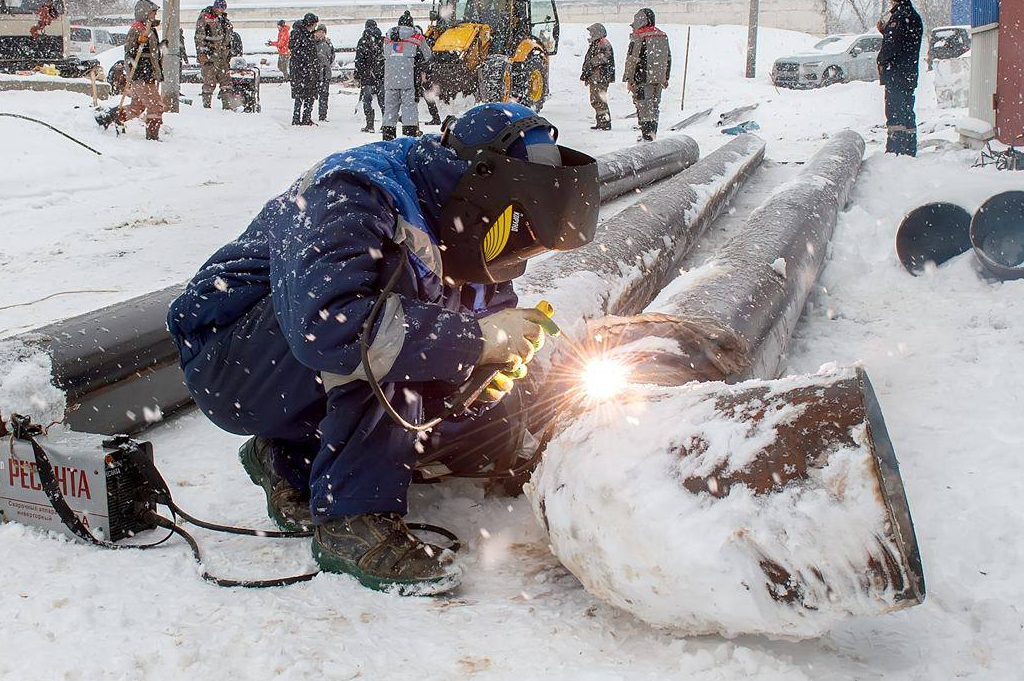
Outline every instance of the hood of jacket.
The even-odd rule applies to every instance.
[[[438,224],[444,206],[469,167],[469,163],[460,159],[451,148],[441,146],[439,135],[424,135],[411,147],[406,160],[428,228],[436,237]]]
[[[601,39],[607,37],[607,32],[605,26],[600,23],[595,23],[587,27],[590,42],[596,42]]]
[[[134,10],[134,16],[137,21],[144,22],[147,20],[149,13],[153,10],[159,10],[158,6],[150,0],[139,0],[136,4]]]
[[[631,27],[636,30],[649,26],[654,26],[656,23],[654,10],[647,8],[643,8],[637,11],[631,24]]]

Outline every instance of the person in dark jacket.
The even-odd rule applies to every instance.
[[[537,309],[519,309],[511,280],[525,272],[526,261],[556,243],[563,250],[588,243],[595,233],[600,192],[595,159],[555,145],[555,128],[524,106],[506,103],[477,105],[436,135],[374,143],[330,155],[263,208],[243,234],[211,256],[168,309],[168,328],[178,348],[185,381],[201,410],[218,426],[232,433],[253,436],[240,450],[243,466],[268,497],[268,513],[284,528],[314,527],[313,554],[323,570],[350,574],[370,588],[420,594],[441,593],[457,586],[461,573],[448,552],[415,539],[402,519],[416,462],[443,452],[474,451],[492,464],[506,451],[517,452],[525,439],[524,395],[506,381],[461,415],[452,415],[425,437],[411,431],[398,420],[419,424],[443,411],[443,402],[477,365],[524,364],[531,359],[548,319]],[[482,164],[492,164],[493,172],[477,172]]]
[[[313,125],[312,116],[313,103],[318,93],[321,69],[316,42],[313,33],[319,21],[318,17],[312,13],[308,13],[293,25],[289,40],[289,50],[291,54],[291,92],[294,103],[292,125]]]
[[[892,0],[890,10],[880,27],[883,36],[881,49],[877,58],[880,84],[885,87],[885,110],[888,133],[886,152],[901,155],[917,156],[917,136],[915,108],[915,93],[918,83],[920,52],[923,35],[923,27],[921,18],[910,0]]]
[[[623,80],[632,94],[636,108],[643,140],[650,141],[655,139],[659,122],[662,91],[668,87],[671,70],[671,55],[668,36],[655,25],[655,13],[650,8],[643,8],[636,13],[631,24],[632,30],[624,67]]]
[[[150,0],[138,0],[134,10],[135,20],[128,32],[124,48],[126,68],[130,69],[132,64],[137,61],[134,72],[124,74],[130,79],[127,86],[131,101],[128,107],[115,107],[96,115],[97,122],[106,129],[112,124],[124,125],[127,121],[146,113],[146,139],[158,140],[165,108],[160,91],[160,84],[163,80],[163,61],[161,44],[156,28],[160,23],[157,17],[159,7]]]
[[[374,132],[375,115],[373,100],[375,96],[383,116],[384,105],[383,77],[384,73],[383,36],[375,21],[369,18],[365,23],[364,31],[357,44],[355,59],[355,77],[360,87],[359,98],[362,103],[366,122],[362,132]]]
[[[321,122],[327,120],[329,101],[329,93],[333,67],[336,56],[335,49],[329,38],[326,25],[320,23],[314,34],[316,41],[318,59],[321,71],[319,81],[317,97],[318,101],[318,118]]]
[[[599,130],[611,130],[611,115],[607,100],[608,87],[615,79],[614,50],[608,39],[605,27],[599,22],[587,27],[589,46],[582,65],[581,80],[588,85],[590,93],[590,104],[595,109],[596,122],[592,129]]]

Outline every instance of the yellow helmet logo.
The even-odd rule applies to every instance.
[[[513,231],[517,231],[520,215],[513,210],[513,206],[509,205],[501,214],[488,231],[484,238],[483,249],[485,262],[489,262],[498,257],[505,248]]]

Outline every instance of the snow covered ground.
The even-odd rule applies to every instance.
[[[852,208],[841,216],[827,268],[796,332],[789,356],[789,370],[808,373],[826,362],[863,362],[876,387],[900,461],[923,555],[930,594],[924,606],[881,618],[847,623],[822,639],[785,644],[756,638],[682,637],[659,631],[593,598],[552,558],[525,499],[490,499],[469,483],[412,489],[414,514],[454,529],[465,541],[466,584],[453,599],[404,599],[365,591],[347,578],[324,575],[305,585],[259,592],[217,589],[200,581],[187,551],[177,541],[150,553],[108,552],[63,542],[16,525],[0,525],[4,585],[0,592],[0,679],[169,679],[213,677],[307,679],[743,679],[1017,679],[1024,664],[1023,483],[1024,282],[989,283],[969,253],[921,279],[901,270],[892,248],[901,215],[928,200],[955,200],[972,210],[995,191],[1024,187],[1022,176],[970,169],[973,153],[926,151],[916,160],[880,155],[881,89],[861,82],[814,92],[777,91],[766,79],[773,58],[814,44],[811,36],[779,31],[763,32],[758,80],[742,79],[744,28],[696,27],[692,46],[686,108],[762,103],[755,114],[774,162],[805,160],[829,133],[852,126],[870,143]],[[218,246],[240,232],[263,204],[318,159],[339,148],[377,138],[361,134],[352,91],[334,96],[331,122],[312,129],[291,129],[287,86],[267,86],[261,116],[188,108],[168,121],[162,144],[147,143],[137,122],[122,139],[96,128],[84,97],[63,93],[2,93],[0,110],[42,117],[105,153],[100,157],[32,124],[0,117],[0,337],[183,280]],[[150,432],[160,464],[181,505],[201,517],[268,527],[261,495],[233,459],[240,438],[221,433],[197,414],[187,414]],[[613,133],[596,134],[577,69],[585,47],[583,26],[567,26],[554,65],[554,95],[543,113],[560,128],[562,141],[596,154],[633,143],[628,96],[621,86],[612,91]],[[215,574],[257,577],[295,572],[311,567],[305,542],[220,538],[199,532]],[[918,93],[923,138],[953,139],[947,127],[962,111],[938,111],[927,74]],[[665,96],[663,127],[678,119],[684,27],[671,27],[677,79]],[[707,153],[726,140],[707,120],[688,131]],[[626,26],[609,26],[620,65],[625,53]]]

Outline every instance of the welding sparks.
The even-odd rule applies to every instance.
[[[629,383],[629,369],[624,363],[607,358],[599,358],[590,361],[584,368],[580,377],[581,386],[588,397],[596,401],[604,401],[616,396],[625,390]]]

